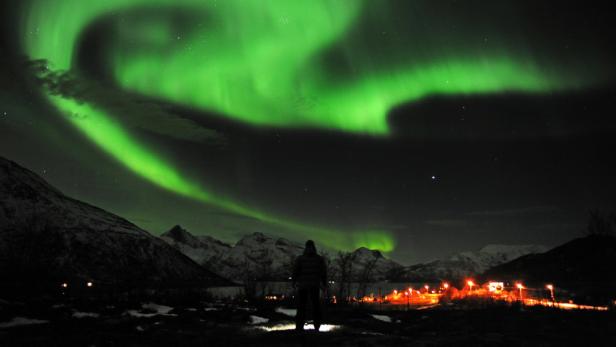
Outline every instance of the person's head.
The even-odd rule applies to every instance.
[[[310,240],[307,240],[305,244],[304,254],[309,255],[313,255],[317,254],[316,246],[315,245],[314,241]]]

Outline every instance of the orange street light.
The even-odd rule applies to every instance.
[[[446,291],[449,287],[449,284],[448,283],[444,283],[443,286],[443,287]]]
[[[517,282],[516,287],[517,287],[519,291],[519,296],[521,301],[523,299],[522,296],[522,290],[525,289],[523,285],[524,284],[518,283]]]
[[[412,289],[409,289],[409,291],[405,291],[405,293],[407,300],[407,312],[410,308],[410,295],[411,297],[410,293],[412,293]]]
[[[472,292],[472,287],[474,286],[474,282],[472,280],[468,280],[470,281],[467,281],[467,285],[469,286],[469,293]]]
[[[554,303],[555,299],[554,294],[554,286],[552,284],[548,284],[547,286],[546,284],[546,288],[550,291],[550,295],[551,299]]]
[[[424,285],[424,287],[427,293],[429,290],[429,286],[428,285]]]

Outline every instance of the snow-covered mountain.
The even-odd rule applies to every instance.
[[[366,279],[370,281],[377,281],[390,280],[398,274],[404,267],[398,263],[385,257],[377,250],[372,250],[362,247],[351,253],[351,257],[353,265],[352,271],[353,277],[357,281],[362,282]]]
[[[464,252],[456,254],[448,258],[434,261],[429,263],[413,265],[407,268],[404,277],[412,281],[439,281],[445,279],[450,280],[463,279],[464,277],[478,275],[495,266],[506,263],[525,255],[542,253],[547,251],[546,247],[538,245],[487,245],[478,251],[472,252]]]
[[[286,279],[291,275],[293,260],[303,252],[303,246],[283,238],[274,238],[261,233],[253,233],[242,238],[234,245],[227,244],[209,236],[196,236],[177,225],[167,232],[161,235],[162,239],[195,261],[213,272],[230,279],[242,282],[250,278],[254,279],[277,280]],[[388,280],[393,281],[401,280],[408,281],[427,281],[454,280],[480,274],[493,267],[526,255],[546,252],[546,247],[534,245],[488,245],[476,252],[462,252],[445,259],[405,267],[392,260],[385,257],[378,251],[362,247],[350,253],[343,254],[346,258],[346,265],[342,265],[343,257],[336,253],[330,253],[330,278],[336,278],[343,270],[351,273],[346,277],[352,281],[367,282]]]
[[[161,240],[122,218],[98,208],[66,196],[32,172],[0,156],[0,274],[3,283],[24,283],[36,282],[43,287],[51,285],[56,286],[62,281],[83,283],[87,280],[94,281],[98,287],[106,285],[131,287],[151,284],[171,286],[182,283],[215,284],[225,282],[221,278],[206,270]]]
[[[273,238],[260,233],[253,233],[242,238],[233,246],[220,241],[210,236],[196,236],[178,226],[159,236],[166,242],[181,252],[206,268],[224,277],[239,281],[247,280],[247,277],[265,279],[277,279],[288,278],[292,268],[292,261],[303,252],[303,247],[283,238]]]
[[[162,239],[198,263],[214,272],[231,279],[241,281],[249,277],[265,279],[286,279],[291,275],[294,259],[303,252],[303,246],[283,238],[276,238],[260,233],[254,233],[243,237],[233,246],[217,240],[209,236],[196,236],[177,225],[167,232],[161,235]],[[384,257],[381,252],[360,248],[349,254],[352,265],[351,270],[354,276],[366,275],[378,279],[384,279],[392,268],[401,266],[393,261]],[[333,269],[337,255],[334,254],[330,256]],[[368,265],[368,273],[364,272]],[[333,270],[331,276],[336,275]]]
[[[177,224],[170,230],[162,234],[160,238],[190,258],[199,264],[208,264],[208,262],[221,258],[228,253],[232,248],[232,246],[208,236],[195,236],[190,233]]]

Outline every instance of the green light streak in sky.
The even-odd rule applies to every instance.
[[[362,246],[387,252],[392,251],[394,246],[394,241],[387,232],[369,231],[358,231],[351,233],[336,230],[305,225],[273,216],[241,205],[213,194],[175,170],[173,166],[138,142],[118,123],[104,111],[88,104],[57,96],[49,95],[51,102],[67,115],[67,120],[91,140],[105,151],[113,156],[133,172],[154,184],[173,192],[244,216],[251,217],[263,222],[282,227],[306,238],[312,238],[331,248],[349,250]]]
[[[184,6],[193,16],[207,18],[202,21],[189,22],[183,27],[172,21],[132,15],[116,22],[118,37],[111,42],[107,59],[118,83],[126,89],[192,107],[215,112],[229,118],[258,126],[311,127],[379,135],[388,134],[387,114],[393,108],[403,103],[416,101],[431,95],[446,95],[498,93],[504,91],[543,92],[572,87],[580,82],[571,74],[565,79],[550,69],[538,65],[524,49],[514,49],[514,54],[502,46],[469,55],[456,47],[440,49],[432,47],[401,47],[400,51],[409,56],[407,62],[393,64],[385,69],[365,68],[357,73],[359,77],[351,81],[343,81],[323,68],[318,60],[319,55],[339,42],[344,42],[345,36],[360,16],[365,2],[358,0],[253,0],[231,1],[166,0],[97,1],[65,0],[61,1],[34,1],[25,22],[25,47],[32,58],[48,58],[59,70],[71,68],[77,39],[88,24],[104,15],[145,5],[170,10]],[[412,51],[431,50],[438,52],[429,61],[415,60]],[[360,60],[371,47],[351,47],[350,60]]]
[[[115,26],[106,45],[106,62],[118,85],[127,90],[215,113],[228,118],[257,126],[298,128],[307,127],[383,136],[390,133],[386,115],[398,105],[419,100],[432,95],[482,94],[509,91],[540,93],[579,86],[583,82],[571,74],[561,74],[559,69],[542,67],[522,48],[508,49],[502,45],[480,52],[463,52],[456,47],[424,48],[434,52],[429,59],[421,59],[414,54],[420,47],[400,47],[402,58],[391,64],[367,63],[377,47],[360,47],[345,41],[350,31],[362,17],[367,3],[360,0],[129,0],[84,1],[80,0],[32,0],[24,3],[22,34],[24,50],[33,59],[47,59],[55,70],[70,70],[74,65],[78,39],[94,21],[108,17]],[[138,175],[162,188],[237,213],[290,229],[338,248],[344,248],[350,237],[354,246],[361,245],[388,251],[393,248],[393,240],[384,232],[359,232],[349,235],[331,230],[311,227],[277,218],[214,195],[182,174],[145,145],[137,142],[118,120],[96,106],[50,95],[51,102],[65,113],[84,117],[69,117],[70,122],[101,148]],[[340,76],[326,67],[321,57],[334,47],[343,47],[350,62],[360,67],[352,76]],[[165,19],[164,15],[176,11],[204,20],[180,22]],[[130,16],[130,11],[141,7],[160,10],[163,16]]]

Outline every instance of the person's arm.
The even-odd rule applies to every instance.
[[[292,278],[292,284],[294,288],[297,284],[297,279],[299,275],[301,270],[300,267],[300,263],[299,258],[300,257],[296,258],[293,269]]]
[[[328,287],[327,286],[327,269],[325,261],[322,257],[321,259],[321,281],[324,288]]]

